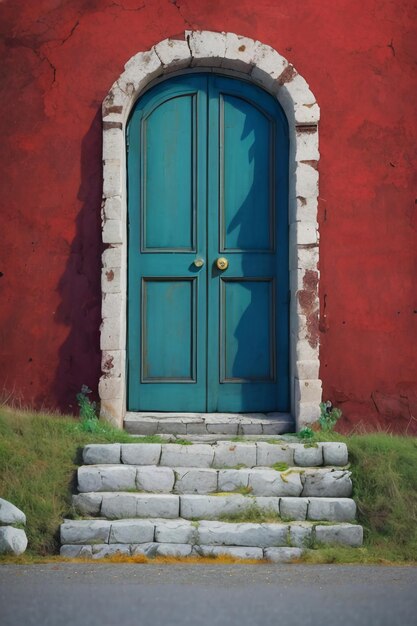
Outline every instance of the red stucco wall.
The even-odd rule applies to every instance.
[[[232,31],[268,43],[288,59],[308,82],[321,107],[320,146],[321,320],[321,355],[324,396],[343,408],[346,428],[361,421],[417,432],[417,308],[416,265],[417,193],[415,187],[417,124],[415,105],[417,90],[417,60],[416,5],[412,0],[142,0],[35,0],[3,0],[0,4],[1,54],[1,154],[2,194],[1,263],[0,386],[26,404],[73,411],[75,394],[83,382],[96,390],[100,367],[99,339],[100,303],[101,102],[129,57],[169,36],[182,35],[185,28]]]

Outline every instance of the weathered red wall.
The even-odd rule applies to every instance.
[[[359,421],[417,432],[417,316],[416,257],[417,199],[413,177],[417,144],[416,3],[412,0],[140,0],[35,0],[4,0],[0,3],[1,55],[1,156],[2,192],[0,368],[3,388],[27,404],[73,410],[75,394],[83,382],[96,390],[99,375],[101,142],[100,104],[129,57],[169,36],[182,35],[185,28],[232,31],[267,43],[283,54],[309,83],[321,107],[320,140],[321,323],[321,354],[324,395],[344,410],[346,428]]]

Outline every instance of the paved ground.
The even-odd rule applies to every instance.
[[[192,626],[259,626],[317,626],[337,624],[352,626],[407,626],[417,622],[417,567],[324,566],[240,565],[164,565],[49,564],[28,566],[0,565],[0,621],[2,626]]]

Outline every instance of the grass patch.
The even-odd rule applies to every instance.
[[[103,422],[101,432],[97,433],[82,432],[78,419],[55,415],[12,410],[6,407],[0,407],[0,495],[22,509],[28,518],[26,530],[29,542],[29,552],[38,555],[54,554],[59,548],[58,530],[63,517],[71,510],[71,494],[76,492],[75,477],[76,468],[81,462],[81,449],[85,444],[96,443],[134,442],[135,440],[123,431],[112,428]]]
[[[275,471],[282,472],[288,470],[289,467],[287,463],[283,462],[279,462],[272,465],[272,469],[277,470]]]
[[[81,462],[81,448],[88,443],[164,443],[158,435],[137,438],[100,422],[101,432],[95,433],[82,432],[78,419],[52,414],[43,414],[11,409],[3,406],[0,410],[0,495],[23,510],[27,517],[28,551],[21,557],[24,563],[57,553],[59,545],[59,527],[63,517],[69,515],[71,510],[71,494],[75,492],[75,470]],[[364,547],[360,549],[325,547],[306,553],[306,562],[333,563],[345,562],[358,563],[409,563],[417,561],[417,439],[381,433],[353,434],[347,437],[334,433],[316,433],[313,441],[342,441],[348,444],[354,491],[353,495],[358,507],[358,523],[364,527],[365,535]],[[276,513],[259,511],[255,506],[244,513],[222,517],[224,522],[277,522],[282,521]],[[181,439],[176,442],[188,446],[191,442]]]
[[[245,511],[234,514],[229,514],[220,516],[219,519],[224,522],[239,523],[274,523],[282,521],[278,513],[272,510],[262,510],[255,504]]]

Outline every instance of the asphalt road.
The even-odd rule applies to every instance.
[[[81,564],[58,563],[32,566],[0,565],[0,622],[1,626],[199,626],[273,626],[397,626],[417,624],[417,567],[278,565],[227,565]]]

